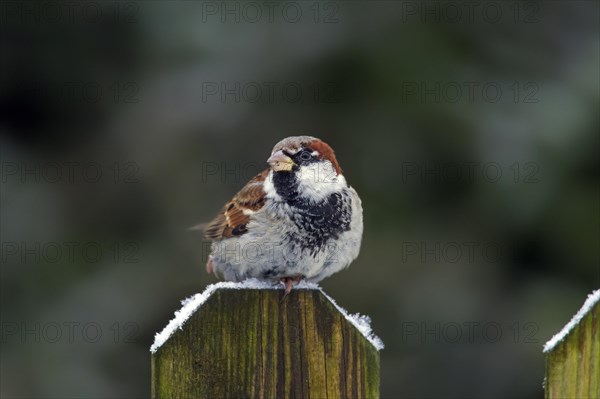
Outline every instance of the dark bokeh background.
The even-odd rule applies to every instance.
[[[263,3],[217,2],[51,2],[1,2],[1,143],[2,324],[1,397],[124,398],[149,396],[150,344],[183,300],[216,280],[203,271],[206,254],[200,233],[185,229],[209,218],[264,164],[274,143],[288,135],[311,134],[326,140],[335,149],[346,176],[363,198],[365,230],[361,255],[349,269],[321,283],[327,292],[350,311],[371,315],[373,327],[387,345],[381,353],[383,397],[542,397],[543,343],[564,325],[592,290],[599,287],[599,3],[595,1],[487,2],[475,6],[467,2],[294,2],[270,8]]]

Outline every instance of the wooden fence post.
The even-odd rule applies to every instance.
[[[566,326],[545,345],[544,350],[546,358],[545,398],[600,398],[600,289],[590,294],[580,310]]]
[[[288,297],[282,301],[283,290],[240,288],[234,283],[220,283],[212,286],[204,293],[190,299],[163,332],[158,335],[152,349],[152,398],[375,398],[379,397],[379,350],[383,347],[380,340],[371,333],[366,319],[349,320],[343,309],[339,308],[319,289],[294,289]]]

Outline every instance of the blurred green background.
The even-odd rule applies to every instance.
[[[1,286],[2,355],[1,360],[1,397],[78,398],[125,398],[150,396],[150,347],[154,334],[169,322],[180,301],[216,281],[203,270],[207,253],[201,234],[186,228],[207,220],[265,164],[273,144],[286,136],[311,133],[335,148],[346,177],[363,199],[365,229],[361,255],[349,269],[322,282],[322,286],[343,308],[371,316],[373,328],[387,346],[381,353],[382,397],[543,397],[543,343],[562,327],[600,283],[599,228],[599,2],[590,1],[507,2],[449,2],[373,1],[268,3],[168,1],[130,2],[24,2],[1,2],[1,223],[2,245]]]

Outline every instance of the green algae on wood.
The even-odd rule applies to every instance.
[[[171,335],[152,353],[152,398],[284,398],[288,397],[307,398],[379,398],[379,351],[319,289],[296,289],[282,302],[282,290],[262,289],[216,289],[204,303]]]
[[[545,397],[549,399],[558,398],[600,398],[600,289],[590,295],[581,309],[565,327],[565,328],[547,343],[544,350],[546,356]]]

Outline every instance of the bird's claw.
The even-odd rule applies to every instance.
[[[280,283],[284,284],[285,288],[284,294],[281,300],[283,302],[287,296],[291,293],[293,286],[294,283],[298,283],[302,280],[303,276],[299,275],[298,276],[292,277],[284,277],[280,279]]]

